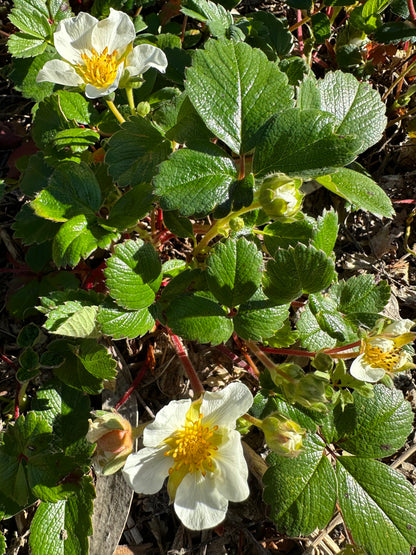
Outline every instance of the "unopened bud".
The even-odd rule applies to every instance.
[[[150,111],[150,106],[149,102],[145,101],[143,101],[138,104],[136,108],[136,111],[139,116],[145,117]]]
[[[291,458],[297,457],[302,452],[303,444],[303,440],[306,436],[306,430],[292,420],[287,419],[279,414],[274,416],[270,416],[264,419],[261,427],[264,433],[267,444],[270,449],[279,455]]]
[[[269,216],[279,217],[293,217],[299,210],[301,206],[303,195],[299,190],[301,183],[299,179],[291,178],[284,174],[277,174],[276,176],[265,179],[259,191],[258,199],[263,209]]]
[[[97,418],[93,421],[89,419],[89,430],[85,438],[91,443],[97,444],[93,457],[94,468],[98,474],[106,475],[113,474],[123,466],[128,456],[132,452],[133,444],[132,430],[129,422],[116,412],[97,411]]]

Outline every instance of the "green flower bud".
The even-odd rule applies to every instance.
[[[244,219],[240,217],[235,217],[230,220],[229,225],[230,229],[235,232],[241,231],[244,229],[245,225]]]
[[[264,433],[268,447],[279,455],[291,458],[297,457],[302,452],[303,444],[303,440],[306,436],[306,430],[300,426],[296,422],[276,413],[274,416],[270,416],[264,419],[261,427]]]
[[[136,111],[139,116],[145,117],[150,111],[150,106],[149,102],[145,101],[143,101],[138,104],[136,108]]]
[[[302,377],[297,384],[291,398],[291,402],[296,403],[308,408],[321,412],[326,412],[327,408],[328,400],[326,396],[326,387],[329,382],[321,378],[312,373],[310,373]]]
[[[260,188],[258,195],[258,199],[263,209],[269,216],[278,217],[293,217],[299,210],[301,206],[303,195],[299,190],[301,184],[301,180],[291,178],[282,173],[269,178],[265,179]]]
[[[287,384],[292,384],[297,381],[304,376],[304,372],[300,366],[296,364],[292,363],[285,363],[277,365],[274,369],[269,370],[271,378],[276,385],[280,387]]]

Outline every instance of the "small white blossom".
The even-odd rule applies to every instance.
[[[65,19],[60,22],[54,35],[54,44],[57,51],[63,59],[49,60],[37,74],[37,82],[48,81],[63,85],[77,87],[85,87],[85,93],[87,97],[93,99],[110,94],[116,90],[123,75],[127,71],[127,76],[132,77],[142,74],[152,66],[162,72],[166,70],[167,60],[163,51],[156,47],[148,44],[142,44],[133,48],[133,44],[136,34],[133,23],[127,14],[110,8],[110,14],[107,18],[100,21],[87,13],[81,12],[76,17]]]
[[[144,448],[137,453],[129,456],[123,470],[123,475],[130,486],[138,493],[153,494],[162,488],[165,478],[168,477],[168,491],[176,513],[186,527],[193,530],[200,530],[215,527],[225,518],[229,501],[238,502],[247,498],[249,494],[247,481],[248,469],[243,453],[240,434],[236,430],[236,420],[249,409],[253,401],[251,393],[244,384],[237,382],[229,385],[219,392],[205,393],[202,399],[192,403],[188,400],[172,401],[157,414],[155,420],[145,428],[143,439]]]
[[[374,383],[382,379],[386,372],[390,374],[406,370],[415,366],[412,361],[412,357],[407,351],[403,350],[403,346],[410,343],[414,340],[416,334],[409,331],[414,325],[413,321],[404,319],[387,325],[381,332],[376,335],[365,338],[362,342],[361,349],[361,353],[353,362],[350,369],[351,375],[357,379],[368,382]]]

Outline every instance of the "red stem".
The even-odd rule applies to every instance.
[[[20,382],[17,382],[15,396],[14,415],[14,419],[16,420],[19,416],[20,415],[19,404],[19,395],[21,387],[21,386]]]
[[[225,346],[225,345],[220,344],[215,348],[227,356],[232,362],[242,368],[243,368],[251,374],[258,380],[258,376],[254,371],[250,365],[246,362],[242,360]]]
[[[118,410],[129,398],[138,385],[139,385],[143,378],[149,368],[149,367],[146,361],[133,381],[131,385],[116,405],[114,410]]]
[[[188,356],[182,343],[180,338],[174,334],[169,328],[167,328],[169,335],[170,340],[173,347],[180,360],[181,363],[187,374],[190,381],[192,390],[193,390],[195,399],[201,396],[205,391],[203,386]]]
[[[416,13],[415,8],[413,2],[413,0],[407,0],[407,5],[409,10],[409,14],[413,22],[415,22],[416,20]]]
[[[299,46],[299,50],[302,55],[304,46],[303,37],[302,26],[299,26],[297,29],[298,42]],[[303,21],[302,20],[302,14],[301,10],[298,9],[297,12],[297,22]]]

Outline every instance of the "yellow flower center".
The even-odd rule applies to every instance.
[[[207,471],[214,471],[214,464],[212,458],[213,454],[218,448],[218,439],[214,435],[218,428],[218,426],[211,427],[202,425],[202,420],[203,416],[200,412],[198,419],[194,421],[187,418],[184,428],[175,432],[174,434],[165,440],[166,444],[171,447],[165,454],[165,456],[171,456],[174,460],[174,466],[169,470],[169,475],[175,470],[183,469],[190,473],[199,471],[205,476]]]
[[[371,345],[371,342],[366,342],[364,348],[364,355],[363,360],[373,368],[381,368],[389,372],[393,372],[399,362],[401,358],[401,348],[394,348],[388,351],[384,351],[379,347]]]
[[[80,54],[84,62],[84,65],[80,64],[78,66],[78,70],[84,81],[98,88],[105,88],[111,85],[116,79],[118,68],[123,59],[117,61],[117,50],[114,50],[112,54],[108,54],[108,47],[106,47],[101,54],[98,54],[94,48],[91,49],[91,57],[87,54]]]

